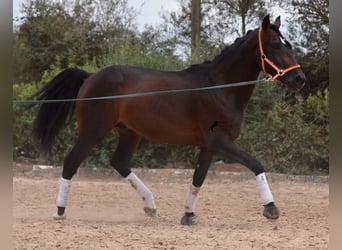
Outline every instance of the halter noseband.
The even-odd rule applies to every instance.
[[[262,69],[264,73],[268,75],[272,80],[276,80],[277,78],[282,76],[286,74],[286,73],[290,71],[302,67],[298,64],[294,65],[285,69],[281,69],[274,64],[271,60],[267,58],[265,53],[264,52],[262,44],[261,33],[262,33],[262,29],[260,26],[258,33],[258,39],[259,47],[261,58]],[[272,76],[271,74],[267,72],[265,66],[265,62],[267,63],[277,72],[276,75]]]

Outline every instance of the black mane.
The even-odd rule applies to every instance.
[[[225,47],[221,52],[221,53],[216,56],[212,61],[214,61],[222,59],[223,57],[227,57],[229,58],[235,54],[236,49],[243,43],[248,39],[253,32],[252,30],[248,30],[245,36],[236,38],[233,44],[225,46]]]
[[[200,66],[207,65],[213,62],[213,61],[221,59],[223,57],[225,57],[231,53],[234,53],[235,49],[241,45],[249,36],[252,32],[252,30],[249,30],[246,34],[245,36],[236,38],[233,44],[225,46],[221,53],[216,56],[215,57],[213,60],[206,60],[199,64],[195,64],[191,65],[188,69],[192,69],[196,68]]]
[[[209,64],[213,62],[214,61],[222,59],[223,57],[227,57],[230,58],[235,52],[236,48],[240,46],[243,42],[245,42],[253,32],[253,30],[248,30],[245,36],[236,38],[234,42],[230,45],[225,46],[221,52],[221,53],[216,56],[215,56],[213,60],[206,60],[201,63],[192,65],[187,69],[193,69],[203,65]],[[271,24],[270,28],[278,34],[285,42],[286,46],[288,46],[291,50],[292,48],[292,47],[290,43],[286,40],[276,25],[272,24]],[[255,31],[258,29],[254,30]]]

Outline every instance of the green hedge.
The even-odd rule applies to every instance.
[[[268,171],[297,174],[327,174],[329,169],[328,145],[329,131],[328,111],[329,93],[327,90],[322,96],[315,95],[311,95],[305,100],[299,96],[289,102],[286,91],[283,87],[273,84],[268,85],[262,85],[258,87],[247,111],[245,123],[242,134],[238,141],[239,144],[261,161]]]

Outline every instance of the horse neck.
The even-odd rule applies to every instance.
[[[210,75],[213,83],[218,85],[219,84],[247,81],[256,80],[260,71],[260,67],[258,63],[258,56],[257,52],[258,48],[258,43],[257,32],[256,30],[237,41],[232,45],[228,47],[219,55],[215,58],[211,64]]]
[[[210,71],[210,77],[212,84],[216,85],[256,80],[260,72],[260,66],[258,63],[258,56],[257,52],[258,48],[258,43],[257,32],[256,30],[242,38],[229,47],[213,60]],[[229,88],[222,89],[225,93],[230,95],[234,93],[239,101],[240,110],[244,111],[256,85],[248,85],[242,87],[234,88],[234,92]]]

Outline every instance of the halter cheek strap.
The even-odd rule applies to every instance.
[[[266,54],[265,54],[263,49],[261,36],[262,32],[262,28],[259,28],[258,35],[258,39],[259,47],[261,58],[261,64],[263,72],[269,76],[272,80],[275,80],[280,77],[284,75],[288,72],[292,70],[297,69],[301,67],[299,64],[294,65],[285,69],[281,69],[274,64],[271,60],[267,58]],[[265,62],[273,68],[277,73],[273,76],[269,73],[266,71]]]

